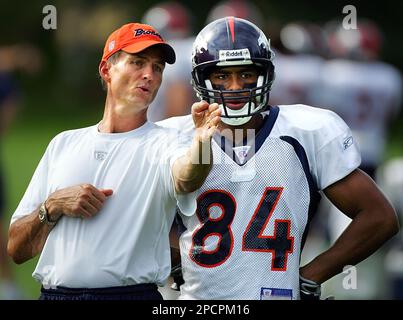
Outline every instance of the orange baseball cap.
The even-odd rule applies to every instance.
[[[112,33],[108,38],[105,45],[101,62],[106,60],[113,54],[121,50],[128,53],[138,53],[151,46],[157,45],[161,47],[164,55],[164,59],[167,63],[172,64],[176,61],[176,57],[174,49],[170,45],[166,43],[157,31],[151,25],[136,23],[130,23],[124,25]]]

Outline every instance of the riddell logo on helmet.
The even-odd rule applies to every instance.
[[[245,49],[229,50],[220,50],[219,53],[219,57],[221,61],[236,60],[240,60],[238,59],[245,60],[250,60],[250,53],[248,49],[246,47]]]
[[[153,35],[158,37],[162,40],[163,40],[161,36],[156,32],[152,30],[136,29],[134,31],[134,37],[136,37],[144,35]]]
[[[239,51],[232,52],[228,52],[227,50],[226,55],[227,57],[242,56],[243,56],[243,53]]]

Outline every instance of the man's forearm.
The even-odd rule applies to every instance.
[[[175,181],[176,193],[185,193],[192,192],[201,187],[209,173],[212,165],[212,160],[211,139],[207,139],[207,141],[203,141],[197,137],[195,137],[191,147],[187,154],[176,161],[173,168],[173,173]]]
[[[38,216],[38,209],[28,215],[19,219],[10,226],[7,250],[10,257],[11,256],[14,262],[20,264],[34,257],[40,253],[52,228],[52,227],[40,222]]]
[[[175,189],[177,193],[187,193],[192,192],[201,187],[210,171],[213,159],[212,160],[211,139],[217,128],[220,118],[221,111],[217,103],[209,105],[205,100],[192,104],[192,116],[195,127],[195,132],[191,148],[186,155],[176,160],[173,166],[172,170],[175,183]]]

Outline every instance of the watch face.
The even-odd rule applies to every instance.
[[[38,217],[39,217],[40,222],[46,224],[50,226],[54,226],[55,225],[57,221],[50,221],[48,215],[45,205],[46,204],[42,204],[39,209]]]
[[[46,213],[42,205],[39,210],[39,218],[40,222],[45,222],[46,220]]]

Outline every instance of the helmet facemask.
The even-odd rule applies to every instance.
[[[202,68],[203,70],[196,68],[193,73],[193,84],[199,98],[205,100],[210,103],[218,103],[221,110],[221,121],[232,126],[237,126],[245,124],[251,119],[253,115],[263,112],[267,108],[271,86],[274,78],[274,68],[272,64],[268,67],[264,68],[258,67],[260,73],[256,83],[249,84],[245,84],[242,90],[226,90],[221,86],[213,86],[211,82],[208,78],[212,68]],[[246,102],[242,108],[232,109],[228,105],[229,102]],[[244,63],[239,65],[231,64],[231,66],[238,66],[246,64]],[[249,65],[257,65],[250,62]],[[216,68],[220,68],[217,64]]]

